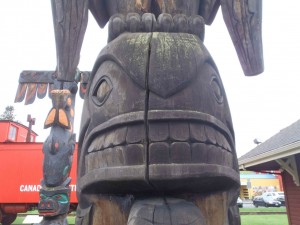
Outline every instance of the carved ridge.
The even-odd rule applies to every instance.
[[[202,41],[204,40],[205,26],[205,22],[202,16],[196,15],[189,17],[183,14],[178,14],[172,17],[171,14],[164,13],[160,14],[156,21],[155,15],[151,13],[146,13],[142,15],[135,13],[128,13],[126,16],[122,14],[116,14],[111,17],[109,21],[108,36],[108,43],[116,38],[121,34],[125,32],[137,33],[140,32],[158,32],[181,33],[186,33],[193,34],[199,37]]]

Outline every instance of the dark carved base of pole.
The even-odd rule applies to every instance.
[[[159,225],[157,224],[166,225],[240,225],[239,211],[236,205],[236,191],[230,190],[232,191],[227,191],[202,194],[186,194],[170,196],[153,196],[149,197],[127,196],[122,197],[118,196],[90,196],[90,199],[93,203],[89,210],[83,211],[78,210],[77,212],[76,225]]]
[[[171,225],[175,224],[196,225],[206,225],[205,219],[198,207],[192,203],[182,199],[170,198],[154,198],[150,199],[139,200],[135,202],[130,212],[127,224],[130,225],[151,225],[158,224]]]

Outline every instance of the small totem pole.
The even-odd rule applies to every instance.
[[[52,0],[52,4],[57,56],[57,71],[22,71],[19,81],[20,83],[15,101],[19,102],[23,100],[26,94],[25,104],[29,104],[33,102],[36,95],[41,99],[46,95],[48,83],[49,85],[49,93],[53,106],[48,115],[44,124],[44,128],[51,128],[50,134],[43,145],[44,160],[43,165],[43,176],[42,187],[40,191],[40,201],[38,206],[39,214],[44,217],[42,224],[67,224],[66,216],[69,211],[70,201],[70,186],[71,178],[69,177],[76,140],[73,131],[75,99],[78,87],[76,83],[81,82],[80,93],[83,98],[86,82],[89,76],[89,72],[78,72],[77,67],[79,60],[79,54],[86,26],[87,18],[87,9],[86,2],[82,1],[57,1]]]
[[[20,76],[19,82],[19,86],[15,100],[15,102],[21,102],[25,99],[25,104],[30,104],[34,102],[36,96],[39,98],[44,98],[49,88],[49,96],[52,100],[52,107],[44,123],[44,128],[51,128],[50,134],[43,145],[44,160],[43,163],[43,174],[42,187],[40,191],[40,201],[38,206],[39,214],[44,217],[42,224],[67,224],[66,216],[69,211],[70,187],[71,178],[69,177],[75,145],[75,135],[73,132],[74,116],[75,98],[78,88],[76,82],[61,82],[56,80],[56,71],[23,71]],[[86,83],[85,81],[90,74],[87,72],[78,72],[81,78],[80,94],[83,98]],[[29,116],[32,125],[33,119]]]

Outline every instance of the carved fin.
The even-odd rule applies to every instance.
[[[27,84],[26,83],[24,84],[19,83],[15,99],[14,103],[15,101],[15,103],[20,102],[22,102],[24,100],[26,93],[27,88]]]
[[[35,101],[37,89],[37,84],[33,83],[34,84],[30,83],[32,84],[28,84],[27,93],[25,99],[25,105],[31,104]]]
[[[237,53],[244,72],[246,76],[256,75],[263,72],[264,68],[263,61],[262,34],[261,28],[262,18],[262,0],[221,0],[221,4],[224,20],[226,24]]]
[[[19,78],[19,84],[16,95],[15,100],[15,102],[21,102],[25,99],[25,104],[32,104],[34,101],[37,94],[38,98],[42,98],[46,95],[44,93],[47,89],[48,83],[53,83],[54,81],[54,75],[55,71],[22,71]],[[26,93],[27,90],[27,95]]]
[[[50,127],[56,124],[57,125],[67,129],[71,128],[70,127],[70,121],[67,114],[66,113],[64,109],[60,109],[52,108],[48,114],[48,115],[44,123],[44,127],[45,129]]]
[[[47,93],[48,85],[47,83],[40,83],[42,84],[38,84],[37,95],[38,98],[41,99],[45,97]]]
[[[17,103],[22,102],[26,95],[25,105],[30,104],[34,102],[36,96],[40,99],[44,98],[47,94],[47,89],[49,98],[51,98],[51,92],[54,88],[54,81],[56,76],[55,71],[22,71],[19,78],[19,83],[14,102]],[[91,72],[87,71],[81,71],[80,88],[80,97],[84,99],[84,93],[85,93]]]
[[[44,123],[44,129],[45,129],[51,126],[55,123],[55,119],[57,111],[55,108],[52,108],[48,114],[46,119]]]
[[[66,110],[60,109],[59,108],[58,123],[59,125],[67,129],[71,128],[70,127],[70,122],[68,117],[65,111]]]

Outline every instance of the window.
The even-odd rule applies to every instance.
[[[32,134],[30,137],[30,142],[34,142],[34,136]]]
[[[17,136],[17,127],[16,127],[12,125],[11,125],[9,129],[8,139],[9,139],[13,141],[15,141]]]

